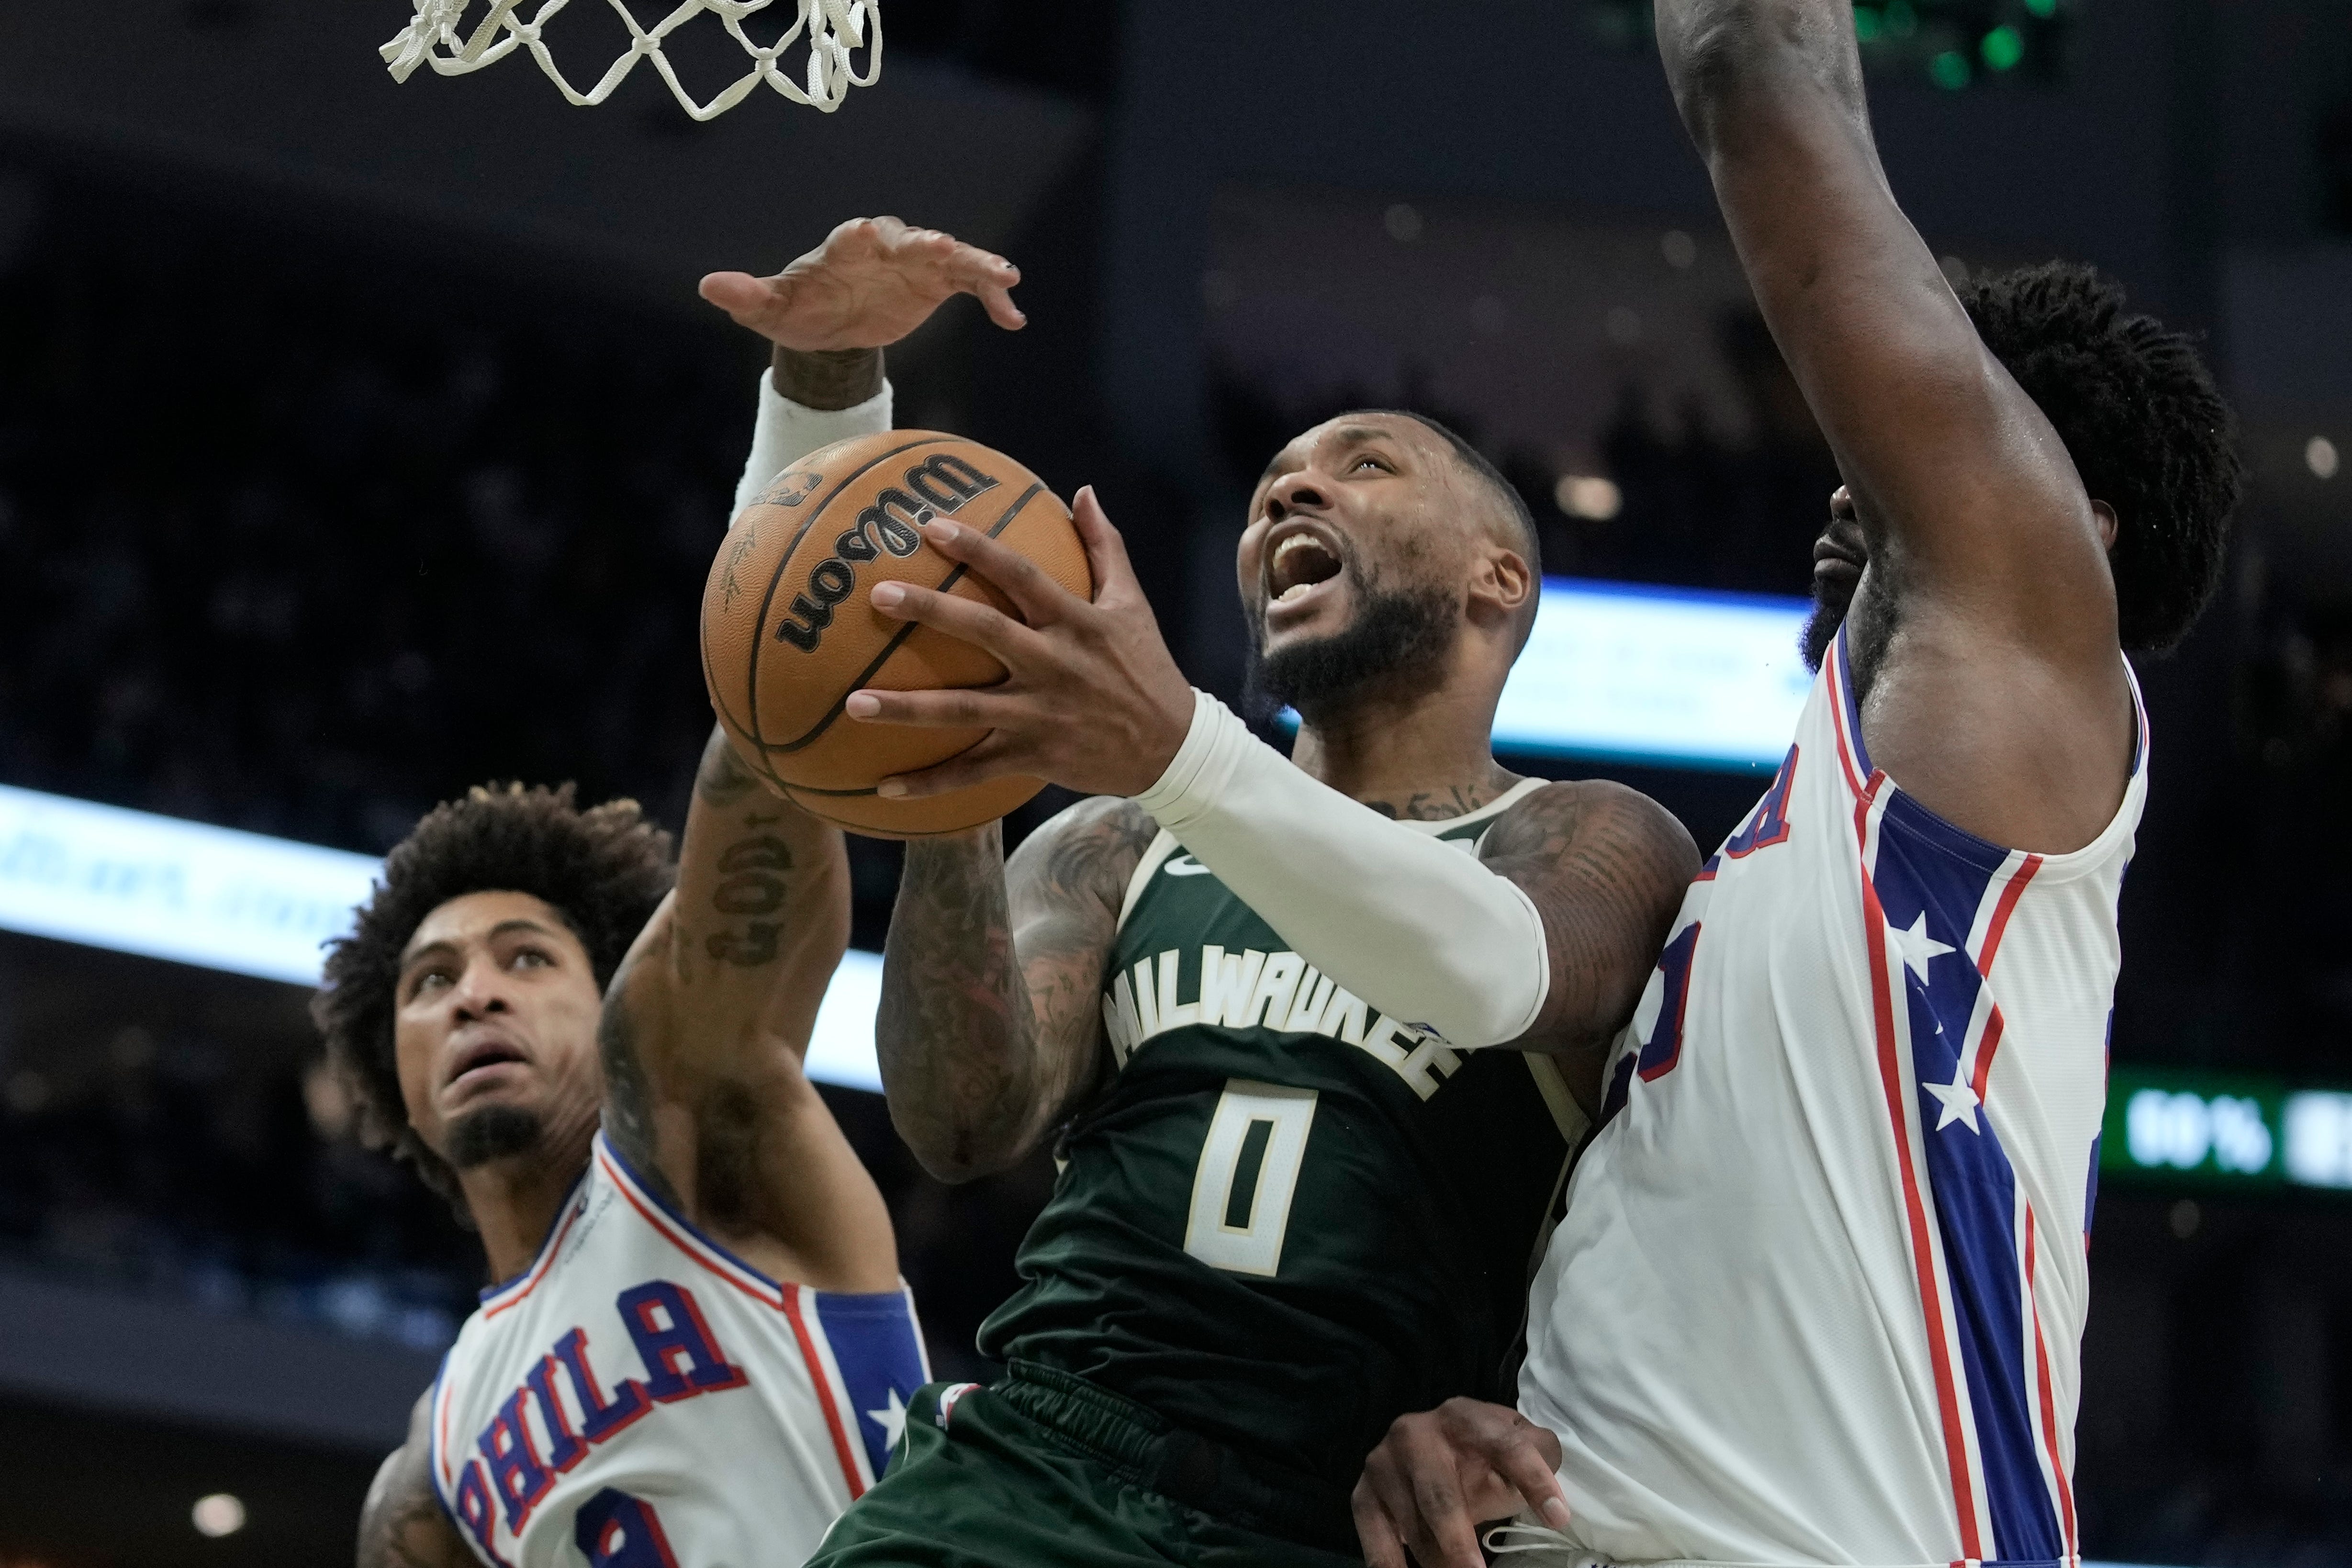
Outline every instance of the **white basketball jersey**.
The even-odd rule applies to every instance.
[[[2086,1251],[2118,949],[2116,903],[2146,793],[2145,718],[2122,806],[2093,844],[2065,856],[2006,851],[1942,821],[1871,766],[1861,735],[1841,636],[1770,791],[1694,882],[1638,1010],[1611,1059],[1601,1129],[1582,1158],[1534,1290],[1520,1408],[1560,1436],[1572,1538],[1591,1562],[1900,1565],[2071,1564],[2078,1560],[2070,1474],[2088,1283]]]
[[[833,1521],[882,1473],[913,1391],[929,1379],[921,1338],[908,1292],[837,1295],[771,1279],[733,1257],[663,1204],[600,1133],[588,1166],[530,1268],[488,1292],[446,1356],[431,1398],[431,1465],[436,1489],[463,1536],[490,1568],[791,1568],[812,1553]]]

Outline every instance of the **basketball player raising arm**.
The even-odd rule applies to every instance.
[[[889,1477],[843,1517],[816,1561],[826,1567],[1232,1561],[1328,1564],[1354,1559],[1348,1496],[1367,1449],[1429,1390],[1502,1389],[1533,1252],[1600,1088],[1601,1051],[1634,1004],[1697,855],[1670,814],[1620,785],[1516,778],[1492,755],[1492,715],[1534,616],[1539,574],[1532,527],[1509,485],[1450,432],[1411,414],[1366,410],[1303,433],[1273,458],[1255,494],[1236,566],[1263,689],[1303,715],[1295,754],[1286,758],[1183,679],[1093,492],[1076,507],[1097,592],[1083,601],[973,529],[926,524],[931,542],[1003,590],[1022,617],[898,584],[873,590],[875,606],[988,648],[1010,674],[985,690],[851,694],[845,710],[867,722],[963,723],[992,731],[975,749],[895,787],[930,792],[1011,772],[1100,794],[1039,827],[1006,864],[998,828],[910,843],[889,938],[877,1042],[894,1121],[927,1168],[950,1181],[1004,1168],[1055,1132],[1063,1173],[1017,1258],[1024,1289],[982,1329],[981,1349],[1010,1370],[992,1389],[928,1391]]]
[[[887,1445],[871,1410],[899,1405],[923,1381],[922,1353],[881,1196],[801,1069],[811,1026],[848,935],[848,874],[840,835],[762,789],[715,731],[697,776],[672,891],[666,837],[623,802],[582,813],[565,792],[482,789],[430,815],[387,861],[384,880],[334,956],[317,1008],[332,1052],[358,1081],[370,1121],[471,1218],[496,1279],[371,1491],[360,1530],[361,1564],[516,1564],[801,1561],[839,1510],[882,1469]],[[959,291],[979,294],[1001,325],[1018,326],[1008,264],[940,235],[882,219],[848,223],[775,279],[714,274],[704,294],[777,344],[742,489],[751,494],[809,448],[888,426],[881,352]]]
[[[1612,1067],[1609,1121],[1583,1161],[1535,1290],[1518,1411],[1464,1400],[1401,1422],[1371,1458],[1356,1500],[1365,1552],[1375,1568],[1477,1568],[1476,1522],[1531,1508],[1554,1529],[1517,1526],[1530,1563],[1664,1560],[1768,1563],[2078,1561],[2070,1466],[2092,1185],[2118,943],[2115,904],[2146,788],[2146,735],[2125,653],[2177,643],[2213,591],[2238,479],[2226,409],[2193,352],[2086,269],[2053,264],[1954,289],[1895,202],[1873,142],[1846,0],[1658,0],[1656,31],[1670,81],[1766,319],[1834,452],[1844,480],[1814,553],[1813,694],[1773,789],[1690,892],[1654,984]]]

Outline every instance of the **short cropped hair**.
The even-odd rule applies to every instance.
[[[1515,536],[1515,544],[1539,584],[1542,574],[1541,546],[1537,526],[1525,499],[1496,466],[1460,434],[1433,416],[1405,409],[1369,409],[1362,412],[1411,419],[1444,439],[1457,460],[1501,502]],[[1519,641],[1522,647],[1532,627],[1536,596],[1530,596],[1528,613],[1521,623]]]
[[[2065,446],[2090,497],[2113,508],[2118,522],[2109,559],[2117,596],[2120,644],[2130,651],[2168,651],[2187,635],[2220,584],[2230,522],[2244,482],[2231,411],[2190,338],[2144,314],[2126,313],[2124,289],[2089,267],[2055,261],[1976,279],[1957,291],[1984,343],[2045,415]]]
[[[537,896],[561,917],[586,951],[601,992],[677,878],[670,835],[646,818],[635,801],[621,799],[582,810],[570,783],[554,789],[517,784],[480,786],[430,811],[392,852],[351,933],[331,943],[322,986],[310,1005],[331,1065],[353,1097],[362,1141],[412,1164],[423,1181],[468,1220],[454,1171],[409,1125],[399,1080],[394,1029],[401,955],[424,919],[449,900],[479,891],[513,891]]]

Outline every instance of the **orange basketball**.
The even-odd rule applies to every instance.
[[[982,531],[1033,561],[1069,591],[1091,597],[1091,570],[1066,505],[1020,463],[979,444],[931,431],[894,431],[837,443],[811,455],[778,479],[737,518],[713,563],[703,601],[700,638],[709,698],[740,757],[803,808],[860,833],[899,838],[958,831],[995,820],[1036,795],[1043,781],[1013,777],[930,798],[887,800],[875,794],[879,780],[940,763],[976,743],[986,731],[883,726],[849,720],[843,704],[853,690],[986,687],[1006,674],[993,656],[936,630],[877,614],[866,598],[876,583],[898,580],[1019,613],[989,584],[926,543],[918,525],[945,516]]]

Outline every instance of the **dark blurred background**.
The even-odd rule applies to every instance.
[[[1008,338],[961,304],[891,356],[901,424],[957,429],[1014,452],[1064,491],[1097,483],[1189,672],[1230,694],[1243,668],[1229,566],[1250,479],[1289,433],[1348,403],[1410,401],[1465,428],[1528,493],[1554,573],[1796,594],[1835,472],[1742,286],[1633,0],[1494,0],[1454,13],[1393,0],[887,0],[884,79],[824,117],[762,94],[698,126],[643,71],[600,110],[573,111],[521,57],[474,78],[391,82],[374,50],[406,21],[404,0],[133,0],[72,7],[0,3],[0,783],[378,854],[433,803],[485,778],[576,779],[588,798],[632,795],[676,825],[708,718],[694,651],[694,607],[747,440],[761,349],[695,299],[704,270],[773,270],[845,216],[888,211],[1005,251],[1024,268],[1029,330]],[[1880,145],[1897,194],[1952,274],[2060,255],[2107,268],[2144,307],[2200,331],[2242,416],[2253,482],[2221,598],[2184,649],[2140,666],[2156,730],[2156,784],[2127,893],[2115,1063],[2352,1085],[2352,866],[2336,821],[2352,799],[2352,0],[1893,0],[1859,6]],[[366,1480],[481,1282],[479,1251],[402,1173],[355,1147],[293,987],[21,936],[0,936],[0,1565],[341,1562]],[[2163,1564],[2352,1564],[2352,1200],[2179,1189],[2112,1183],[2098,1204],[2077,1481],[2089,1553]],[[919,1175],[870,1094],[826,1091],[890,1196],[941,1376],[983,1372],[971,1346],[1050,1170],[949,1191]],[[1549,761],[1525,771],[1611,773],[1657,795],[1711,842],[1753,801],[1758,777]],[[897,869],[890,847],[857,841],[857,942],[879,945]],[[614,35],[582,8],[577,40],[555,40],[577,80],[601,71]],[[245,1528],[207,1539],[189,1510],[213,1492],[242,1499]],[[679,53],[706,94],[731,75],[725,52]]]

